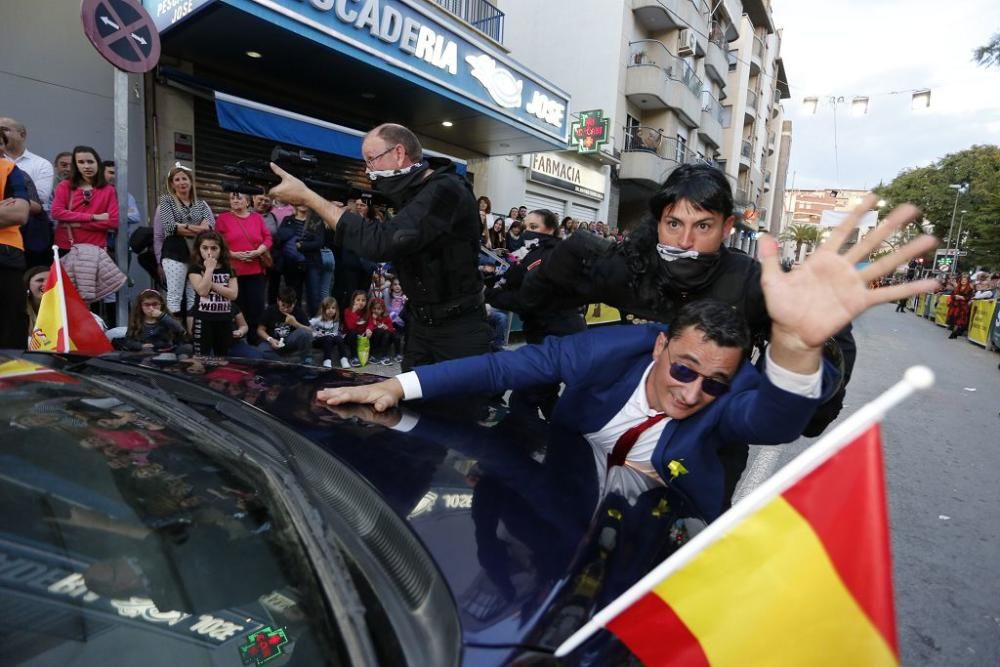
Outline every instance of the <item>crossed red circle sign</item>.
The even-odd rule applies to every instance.
[[[139,73],[149,72],[157,64],[160,54],[160,43],[159,34],[150,16],[137,0],[82,0],[81,15],[85,34],[100,54],[115,67],[128,72]]]

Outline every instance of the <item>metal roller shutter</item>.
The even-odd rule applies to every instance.
[[[210,100],[195,98],[195,176],[198,197],[205,200],[216,214],[228,210],[228,195],[222,190],[221,181],[235,178],[225,173],[223,167],[244,159],[268,159],[276,141],[219,128],[214,103]],[[335,177],[345,179],[365,190],[371,189],[370,182],[365,174],[363,161],[325,153],[305,147],[306,152],[318,158],[317,171],[326,172]],[[281,143],[283,149],[298,150],[304,147]]]
[[[540,209],[547,209],[552,211],[561,219],[564,215],[565,205],[565,201],[548,196],[532,192],[526,192],[524,200],[524,204],[529,211]]]
[[[588,207],[573,203],[571,209],[571,215],[575,220],[580,221],[593,222],[597,221],[599,212],[598,209]]]

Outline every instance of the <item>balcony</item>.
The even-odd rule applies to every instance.
[[[497,42],[502,44],[505,13],[487,0],[431,0],[436,4],[451,13]]]
[[[753,123],[756,119],[758,112],[758,108],[759,98],[757,93],[749,87],[746,92],[746,103],[744,109],[745,116],[744,121],[744,125]]]
[[[709,10],[707,4],[702,0],[632,0],[632,8],[637,21],[648,31],[653,33],[673,29],[680,29],[692,27],[699,33],[704,34],[708,31],[707,19]]]
[[[740,154],[740,162],[748,166],[751,164],[753,157],[753,142],[749,139],[744,139],[742,142]]]
[[[675,168],[681,164],[702,161],[697,155],[683,147],[675,138],[668,138],[660,129],[638,126],[624,128],[624,145],[619,173],[619,179],[633,181],[648,189],[657,189]]]
[[[734,195],[734,202],[738,205],[742,205],[744,206],[750,203],[749,192],[747,186],[740,186],[735,190]]]
[[[722,147],[723,123],[722,105],[707,89],[702,92],[702,110],[698,133],[703,140],[717,148]]]
[[[768,136],[767,143],[767,147],[768,155],[773,154],[776,148],[776,132],[771,132]]]
[[[754,34],[751,53],[750,64],[750,71],[751,75],[758,73],[762,68],[765,48],[763,42],[760,37]]]
[[[709,37],[705,59],[705,69],[707,76],[714,80],[722,87],[726,85],[729,71],[728,50],[728,43],[726,39],[724,30],[719,22],[713,22]]]
[[[660,42],[655,40],[641,40],[630,44],[630,57],[626,75],[626,97],[641,109],[672,109],[680,115],[687,126],[694,127],[700,123],[702,82],[684,60],[676,57]]]

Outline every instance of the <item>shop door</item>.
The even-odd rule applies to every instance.
[[[598,220],[598,215],[599,211],[597,209],[573,203],[571,209],[571,215],[575,220],[579,221],[594,222]]]
[[[222,190],[222,180],[236,180],[236,176],[225,173],[224,167],[240,160],[268,160],[273,148],[278,145],[285,149],[297,151],[303,148],[269,139],[227,130],[219,127],[214,102],[198,97],[195,101],[195,178],[198,197],[205,200],[216,214],[228,210],[228,194]],[[370,182],[365,175],[363,161],[304,148],[309,154],[317,157],[318,163],[314,171],[326,173],[330,177],[348,181],[361,189],[370,189]]]
[[[557,215],[561,220],[564,216],[566,202],[543,194],[535,193],[528,191],[525,195],[524,204],[529,211],[541,209],[548,209]]]

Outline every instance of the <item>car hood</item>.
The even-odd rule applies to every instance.
[[[486,647],[538,647],[551,650],[681,544],[702,524],[688,512],[686,501],[667,488],[618,469],[608,475],[605,454],[595,451],[581,435],[557,430],[531,414],[493,410],[484,413],[481,401],[461,400],[408,406],[407,432],[370,424],[347,411],[336,412],[314,401],[319,388],[370,383],[384,378],[346,371],[249,360],[175,360],[163,355],[115,355],[103,358],[154,369],[202,385],[267,413],[344,463],[376,489],[389,506],[413,531],[446,581],[458,609],[465,644]]]

